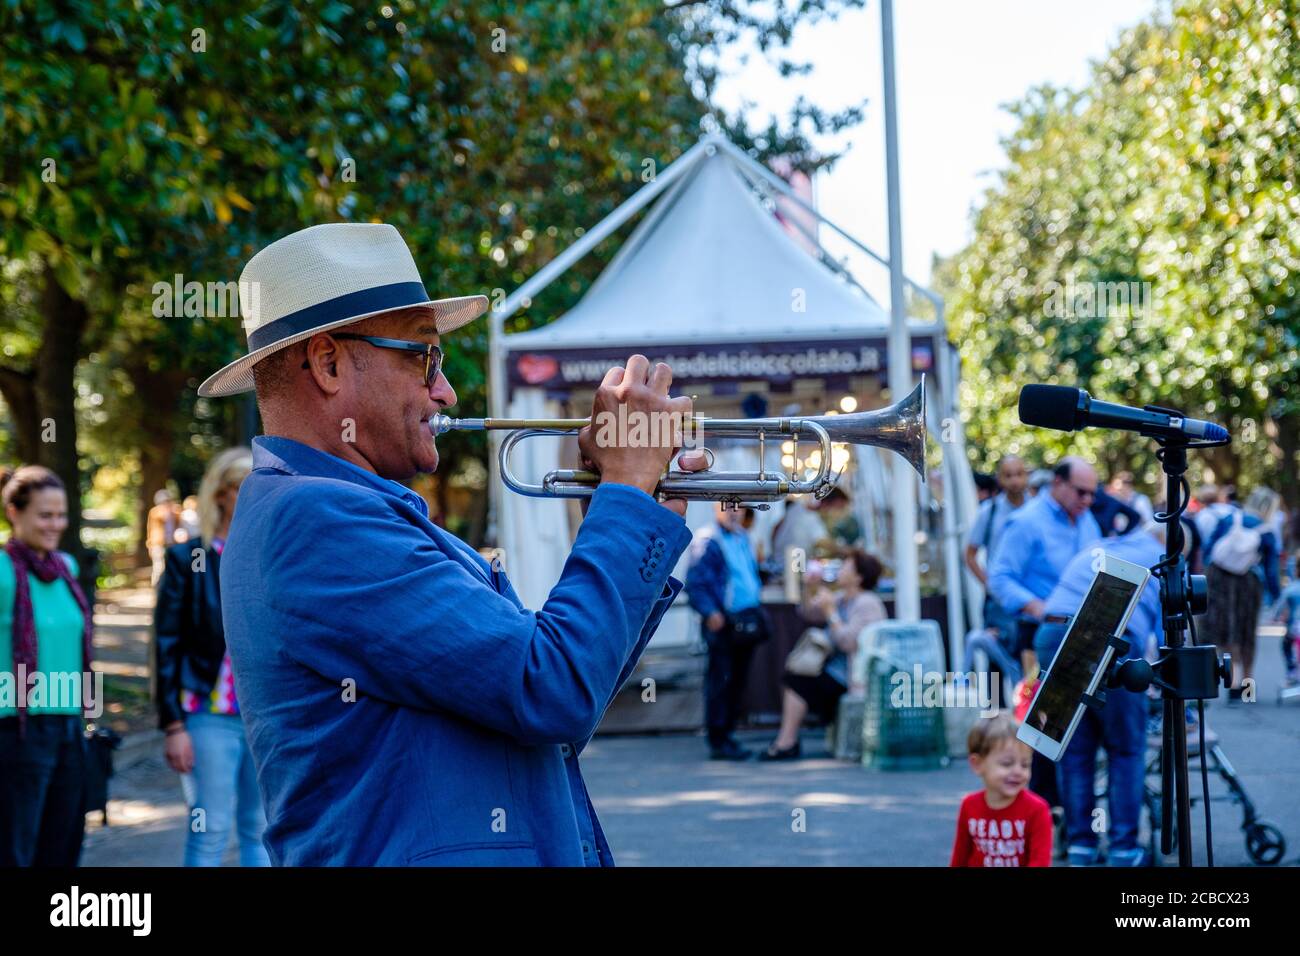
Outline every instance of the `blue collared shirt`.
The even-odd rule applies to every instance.
[[[1139,530],[1123,536],[1108,538],[1087,546],[1068,563],[1058,584],[1045,601],[1045,613],[1051,615],[1074,615],[1080,610],[1096,572],[1096,550],[1101,549],[1108,555],[1151,569],[1164,558],[1165,547],[1149,533]],[[1132,646],[1128,657],[1142,657],[1150,639],[1161,626],[1159,590],[1161,585],[1156,578],[1149,578],[1129,619],[1125,632]]]
[[[222,562],[222,613],[238,695],[269,823],[264,838],[273,863],[286,865],[613,865],[576,759],[680,588],[668,573],[691,539],[684,521],[637,488],[607,483],[597,488],[560,580],[540,611],[524,609],[504,575],[460,540],[429,522],[425,501],[409,489],[334,456],[284,437],[254,439],[254,470],[243,484]]]
[[[1008,522],[1013,514],[1026,505],[1032,498],[1023,498],[1019,506],[1012,504],[1005,492],[1000,492],[995,496],[981,503],[978,509],[976,518],[969,533],[968,544],[986,550],[985,563],[989,564]]]
[[[1101,537],[1100,529],[1094,517],[1086,511],[1072,522],[1062,506],[1052,497],[1047,487],[1014,513],[1004,529],[989,568],[989,590],[1002,608],[1009,612],[1016,612],[1032,601],[1045,599],[1052,591],[1069,561],[1081,550]]]
[[[726,590],[726,611],[731,613],[758,606],[760,602],[761,586],[757,562],[747,533],[743,530],[731,531],[718,525],[716,539],[721,548],[728,570],[728,578]]]

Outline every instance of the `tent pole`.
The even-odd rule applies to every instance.
[[[765,181],[798,207],[812,215],[878,264],[888,267],[889,261],[877,253],[851,233],[802,199],[784,180],[740,150],[728,140],[723,139],[718,146],[745,170]],[[942,302],[942,298],[932,290],[904,276],[905,285],[938,307]],[[824,246],[818,241],[818,246],[824,250]]]
[[[964,659],[965,621],[963,563],[961,559],[961,525],[959,521],[961,495],[958,482],[962,463],[957,456],[957,441],[944,440],[946,428],[959,426],[960,422],[952,415],[952,396],[955,392],[955,383],[949,382],[946,373],[950,365],[946,360],[949,347],[944,334],[936,335],[935,354],[943,363],[945,375],[936,377],[935,387],[938,393],[938,405],[940,412],[940,446],[943,462],[944,493],[942,507],[943,545],[945,566],[946,594],[949,626],[948,635],[952,670],[957,670]]]
[[[888,375],[891,398],[896,401],[909,392],[912,386],[911,347],[904,290],[899,182],[892,0],[881,0],[881,17],[884,87],[884,100],[891,305]],[[895,574],[895,617],[905,622],[920,620],[919,578],[916,539],[916,487],[910,479],[893,482],[893,511]]]
[[[488,313],[489,333],[488,366],[488,417],[504,417],[506,412],[505,401],[505,369],[502,337],[505,316],[495,310]],[[486,537],[494,547],[505,549],[506,545],[503,513],[504,485],[500,479],[497,455],[503,437],[499,431],[492,430],[487,432],[488,442],[488,467],[489,513],[486,530]]]

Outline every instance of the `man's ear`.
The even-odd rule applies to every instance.
[[[342,351],[336,340],[327,334],[319,334],[309,339],[306,346],[305,355],[308,370],[313,380],[321,390],[330,395],[337,394],[342,385],[340,378],[340,364],[342,360]]]

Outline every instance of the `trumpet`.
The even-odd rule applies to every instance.
[[[769,502],[791,495],[811,494],[821,500],[834,488],[840,474],[832,472],[832,445],[843,443],[885,448],[903,457],[923,480],[926,433],[924,375],[919,384],[901,402],[876,410],[840,415],[730,419],[689,416],[683,424],[689,433],[752,438],[759,442],[759,469],[754,472],[714,472],[710,468],[690,472],[667,467],[655,490],[660,501],[671,498],[720,501],[727,507],[746,506],[766,510]],[[428,423],[433,436],[452,431],[500,430],[508,432],[499,449],[500,474],[505,485],[515,492],[528,497],[589,498],[600,481],[600,474],[590,470],[560,469],[547,473],[538,484],[521,480],[509,467],[510,454],[519,442],[532,437],[573,435],[591,424],[590,419],[536,419],[452,418],[438,413]],[[811,475],[768,471],[764,465],[768,437],[783,441],[809,438],[818,444],[821,453]]]

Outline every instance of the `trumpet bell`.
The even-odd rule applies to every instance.
[[[817,416],[809,419],[824,428],[833,442],[866,445],[883,448],[894,452],[906,460],[924,481],[925,475],[925,452],[926,428],[924,378],[909,395],[899,402],[886,408],[850,414]]]

